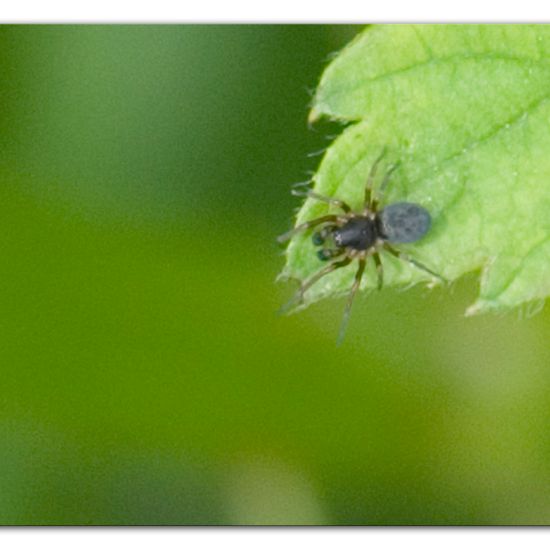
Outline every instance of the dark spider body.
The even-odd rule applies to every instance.
[[[348,214],[343,225],[327,226],[320,232],[315,233],[312,238],[314,245],[321,246],[331,237],[336,249],[348,249],[348,251],[361,252],[368,250],[383,242],[394,243],[410,243],[418,240],[426,234],[431,225],[431,217],[425,209],[414,203],[399,202],[391,205],[378,212],[369,212],[365,214]],[[335,251],[325,249],[318,251],[318,257],[323,261],[335,256]]]
[[[350,206],[342,200],[319,195],[312,191],[293,194],[302,195],[331,204],[344,212],[340,215],[331,214],[314,219],[299,225],[279,238],[280,242],[287,240],[299,232],[321,225],[321,230],[313,234],[312,239],[314,245],[322,248],[316,252],[321,261],[332,261],[304,282],[289,305],[302,301],[306,291],[321,278],[333,271],[350,264],[355,258],[359,264],[349,296],[340,333],[339,342],[342,339],[354,296],[359,287],[366,265],[367,258],[372,256],[378,275],[378,289],[383,287],[383,268],[379,252],[384,250],[441,280],[440,276],[404,253],[393,248],[392,244],[409,243],[420,240],[429,230],[431,225],[431,217],[427,210],[415,203],[401,202],[391,204],[382,209],[378,209],[379,199],[375,198],[372,189],[377,166],[382,158],[383,154],[374,162],[367,179],[363,211],[353,212]],[[390,175],[398,165],[394,165],[385,175],[378,194],[382,193],[389,180]]]
[[[358,216],[350,219],[341,227],[336,228],[332,232],[332,237],[336,246],[340,248],[348,248],[359,251],[364,251],[372,247],[376,241],[378,233],[378,229],[376,220],[369,216]]]

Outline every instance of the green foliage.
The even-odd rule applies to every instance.
[[[467,272],[481,270],[480,296],[467,312],[475,313],[492,309],[504,309],[544,299],[550,292],[550,27],[537,25],[382,25],[367,28],[333,60],[324,73],[314,99],[311,120],[324,117],[350,124],[328,149],[314,178],[314,189],[321,194],[342,198],[358,208],[361,203],[366,176],[372,163],[385,146],[388,151],[381,171],[400,160],[386,193],[385,202],[404,200],[420,203],[430,211],[434,223],[428,235],[417,243],[399,247],[452,282]],[[319,270],[322,264],[315,256],[309,233],[296,236],[288,247],[284,276],[301,280]],[[307,303],[348,291],[355,269],[355,264],[336,271],[316,284],[306,295]],[[410,285],[430,279],[425,273],[384,254],[385,285]],[[297,223],[325,214],[331,207],[308,198],[298,214]],[[364,278],[362,288],[375,288],[376,278],[372,263]]]

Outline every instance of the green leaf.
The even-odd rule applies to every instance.
[[[327,117],[349,124],[327,151],[313,180],[316,193],[341,198],[359,210],[368,171],[384,147],[388,150],[379,170],[382,174],[392,163],[401,162],[385,192],[384,203],[407,200],[424,206],[432,215],[432,228],[421,241],[398,247],[451,282],[468,272],[480,270],[479,299],[468,310],[468,314],[494,309],[500,310],[547,298],[550,286],[550,25],[381,25],[367,28],[331,62],[325,71],[315,95],[311,118]],[[326,265],[317,259],[310,232],[296,235],[289,244],[283,277],[303,280]],[[348,292],[356,269],[355,262],[321,279],[306,294],[305,303]],[[413,284],[430,280],[429,275],[383,252],[384,286]],[[308,198],[298,213],[297,224],[336,210],[333,206]],[[375,288],[376,282],[374,263],[370,261],[361,288]]]

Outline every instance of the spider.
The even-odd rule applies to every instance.
[[[349,318],[354,298],[362,279],[368,258],[372,256],[377,272],[377,289],[381,289],[383,285],[383,266],[379,251],[384,250],[394,256],[411,264],[443,282],[444,278],[401,251],[395,249],[392,245],[418,241],[429,231],[431,224],[431,217],[428,211],[418,204],[406,202],[397,202],[380,209],[380,200],[393,172],[399,166],[395,163],[385,174],[377,194],[372,190],[378,166],[384,155],[384,150],[371,166],[366,183],[363,209],[358,212],[353,211],[347,203],[339,199],[320,195],[310,190],[303,192],[293,192],[298,196],[309,197],[339,208],[343,213],[339,215],[330,214],[302,223],[278,238],[278,242],[285,242],[298,233],[321,225],[319,230],[312,235],[313,244],[318,247],[317,256],[322,262],[331,261],[325,267],[301,283],[300,288],[285,309],[303,301],[306,291],[321,278],[338,269],[347,266],[354,260],[358,260],[358,267],[349,293],[339,334],[338,343],[342,341]]]

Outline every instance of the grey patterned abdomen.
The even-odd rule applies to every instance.
[[[422,207],[413,203],[402,202],[389,205],[379,213],[380,229],[385,239],[391,243],[408,243],[416,241],[423,237],[429,229],[431,224],[431,218],[429,213]]]

